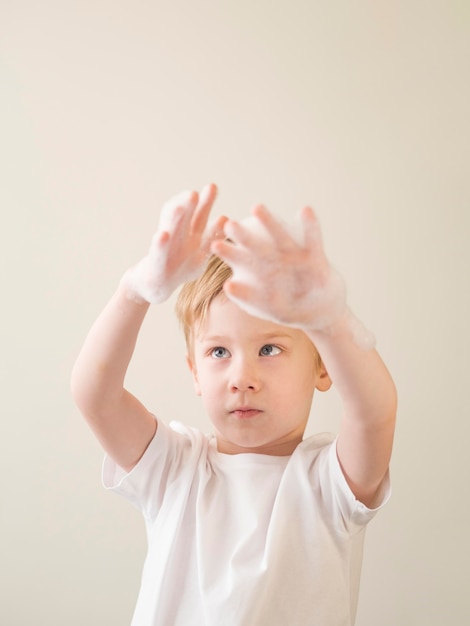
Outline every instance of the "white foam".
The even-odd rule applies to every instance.
[[[159,231],[161,232],[165,231],[169,232],[173,232],[175,229],[177,221],[175,217],[176,208],[183,206],[183,207],[188,206],[192,191],[183,191],[164,203],[160,213],[159,224]]]
[[[301,246],[305,246],[305,239],[302,224],[298,214],[294,219],[287,221],[278,217],[273,216],[276,221],[281,225],[292,239]],[[239,224],[249,232],[260,237],[265,241],[272,241],[269,233],[262,223],[256,216],[251,215],[239,221]]]
[[[274,243],[270,233],[256,216],[252,215],[238,222],[250,235],[259,239],[260,249],[266,244],[266,250],[258,256],[254,255],[242,265],[232,263],[233,281],[251,287],[255,294],[259,289],[259,280],[263,280],[263,297],[257,301],[256,295],[249,301],[242,301],[232,296],[228,296],[251,315],[286,325],[333,334],[336,322],[345,315],[350,335],[354,343],[363,350],[371,350],[375,345],[375,338],[347,307],[345,281],[333,267],[329,266],[327,280],[322,286],[311,287],[310,279],[306,274],[288,275],[283,276],[282,268],[279,264],[279,257],[275,254],[271,257],[269,252]],[[298,245],[305,246],[304,228],[299,215],[288,222],[275,218]],[[285,306],[279,307],[279,299],[276,293],[283,293],[286,301]],[[235,234],[229,224],[226,233],[229,237]],[[276,303],[277,309],[272,309],[270,303]],[[294,305],[297,318],[291,313]]]

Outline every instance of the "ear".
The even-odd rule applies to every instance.
[[[201,391],[198,379],[196,367],[194,362],[191,357],[188,355],[186,357],[186,361],[193,378],[193,383],[196,395],[201,396]]]
[[[332,384],[331,379],[323,363],[322,362],[320,369],[317,373],[316,389],[323,392],[329,390]]]

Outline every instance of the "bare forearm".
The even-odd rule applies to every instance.
[[[355,496],[369,507],[375,506],[379,488],[387,472],[391,456],[396,417],[397,397],[394,383],[388,370],[375,349],[365,349],[361,342],[355,341],[347,317],[339,320],[328,332],[315,331],[308,334],[317,347],[332,381],[342,400],[344,411],[339,429],[337,447],[338,457],[346,479]]]
[[[126,296],[125,288],[121,285],[91,328],[75,364],[72,375],[72,392],[75,401],[84,414],[92,414],[112,410],[114,405],[122,400],[125,375],[134,350],[139,331],[149,306],[146,302],[139,303]]]
[[[377,351],[373,348],[367,349],[361,341],[352,335],[350,322],[346,314],[331,328],[326,331],[311,331],[307,333],[317,348],[333,383],[340,395],[344,406],[346,419],[356,420],[365,427],[372,426],[378,426],[380,422],[394,418],[396,410],[396,392],[394,383],[389,372]]]

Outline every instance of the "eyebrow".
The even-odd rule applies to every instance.
[[[261,342],[271,342],[277,340],[292,339],[292,335],[288,333],[276,333],[271,332],[267,333],[263,333],[253,337]],[[198,339],[201,341],[213,343],[221,342],[222,343],[228,339],[230,339],[225,335],[217,335],[203,336],[199,335]]]

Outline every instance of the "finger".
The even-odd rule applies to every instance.
[[[251,301],[253,293],[253,288],[245,284],[240,283],[233,280],[227,280],[224,284],[223,288],[225,293],[232,301],[242,303]]]
[[[247,253],[241,248],[226,240],[220,239],[213,241],[210,247],[212,253],[217,256],[226,263],[231,266],[243,266],[247,264]]]
[[[225,216],[220,216],[215,220],[210,223],[206,230],[203,243],[204,247],[208,247],[214,241],[219,239],[223,239],[225,235],[224,232],[224,228],[225,224],[229,219]]]
[[[322,250],[322,238],[320,226],[317,216],[311,207],[305,206],[300,213],[300,219],[305,235],[305,241],[307,246],[311,249],[318,248],[319,245]]]
[[[247,248],[255,248],[259,244],[260,238],[266,240],[269,236],[257,218],[251,216],[239,222],[232,220],[227,221],[224,228],[225,234],[231,241],[237,245]]]
[[[192,217],[191,224],[191,233],[194,234],[201,235],[204,231],[206,227],[211,209],[217,196],[218,189],[215,184],[208,184],[201,191],[196,209]]]
[[[152,248],[157,248],[161,245],[166,243],[170,238],[170,233],[166,230],[162,230],[160,227],[155,234],[154,232],[150,246]]]
[[[290,245],[294,244],[298,245],[298,243],[291,235],[291,234],[284,224],[278,221],[268,209],[263,205],[258,205],[252,209],[252,215],[257,219],[277,245],[284,247],[288,244]]]
[[[218,193],[218,189],[215,184],[211,183],[203,187],[199,196],[199,200],[198,209],[212,206],[216,198]]]
[[[184,223],[190,223],[193,214],[198,204],[199,196],[196,191],[185,191],[173,197],[164,204],[160,215],[159,230],[170,232],[174,232],[178,228]]]
[[[170,233],[168,231],[164,231],[158,230],[155,234],[152,239],[149,251],[149,255],[154,258],[165,251],[168,248],[171,237]]]
[[[210,223],[205,232],[202,240],[200,244],[201,250],[206,254],[211,254],[211,246],[212,242],[219,240],[223,240],[224,236],[224,225],[228,218],[224,216],[220,216],[215,220]]]

